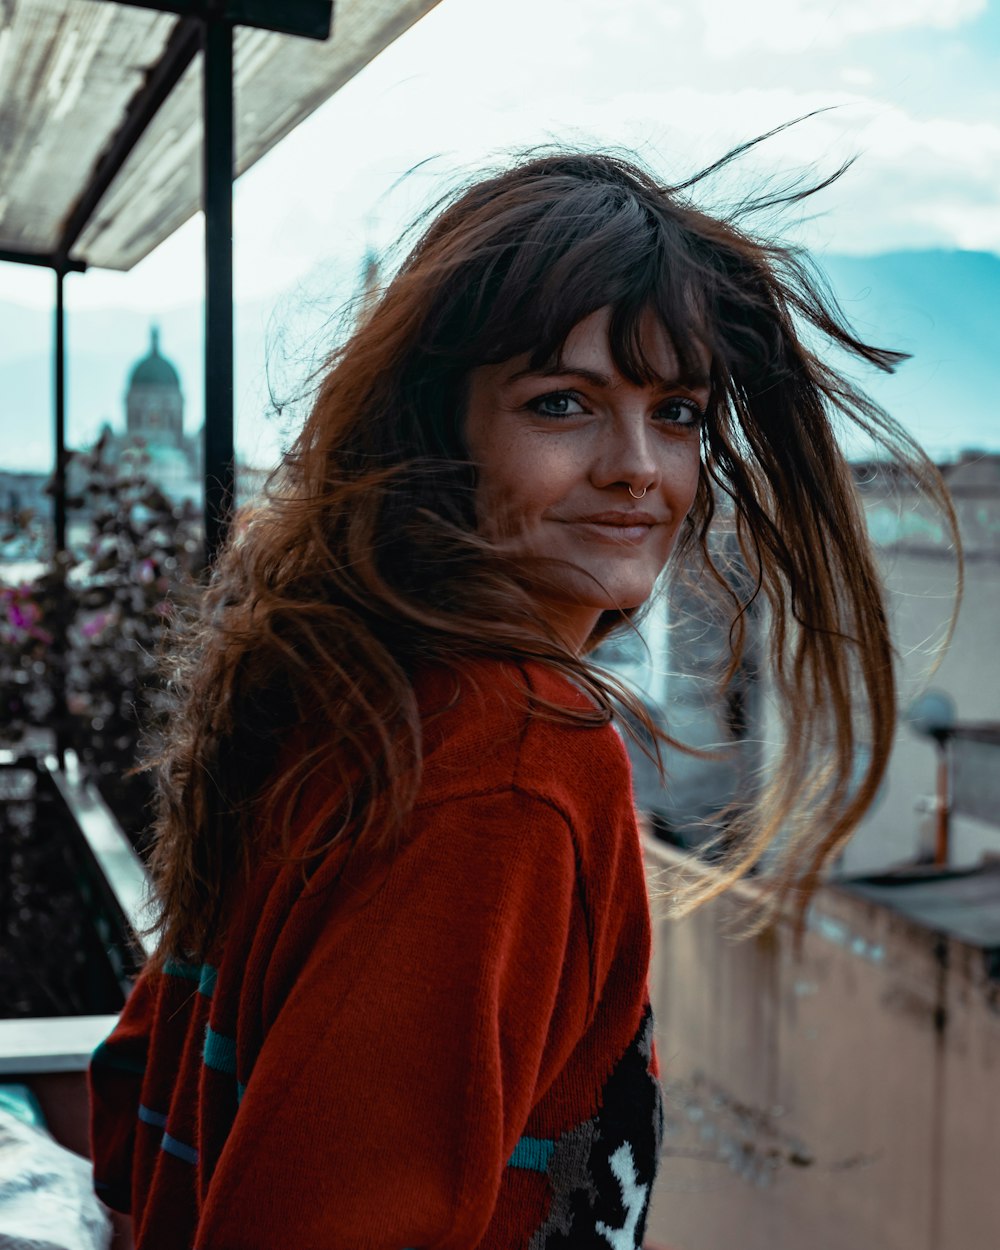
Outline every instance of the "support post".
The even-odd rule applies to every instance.
[[[53,496],[54,545],[57,556],[66,550],[66,461],[65,428],[65,344],[64,268],[55,267],[56,295],[54,332],[54,474],[52,486]]]
[[[943,732],[935,736],[937,755],[937,778],[935,812],[935,849],[934,864],[940,866],[948,866],[950,859],[950,830],[951,802],[949,733]]]
[[[64,291],[65,268],[60,264],[55,267],[56,293],[54,336],[54,472],[52,485],[53,511],[54,563],[61,577],[65,578],[68,569],[67,550],[67,462],[65,432],[66,388],[65,315]],[[52,720],[54,726],[56,755],[60,767],[64,767],[66,750],[69,744],[66,690],[66,621],[60,613],[52,625],[51,657],[53,661],[51,669],[51,691],[53,699]]]
[[[233,75],[233,27],[228,21],[215,19],[204,22],[203,91],[203,204],[205,220],[205,340],[204,505],[206,565],[211,563],[223,541],[231,514],[234,492],[233,316],[233,213],[232,208],[234,161]]]

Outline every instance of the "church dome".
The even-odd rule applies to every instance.
[[[129,380],[129,389],[138,386],[151,386],[166,387],[180,391],[180,381],[178,372],[171,362],[161,355],[159,349],[159,329],[154,326],[151,330],[150,352],[133,367]]]

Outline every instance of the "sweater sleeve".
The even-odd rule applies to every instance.
[[[145,1072],[155,999],[151,974],[145,973],[139,977],[111,1034],[96,1049],[92,1057],[89,1074],[91,1156],[93,1161],[95,1191],[106,1205],[124,1213],[130,1212],[132,1159],[143,1076]]]
[[[404,1247],[467,1250],[481,1241],[496,1203],[502,1174],[536,1101],[587,1024],[589,1001],[589,950],[579,897],[573,836],[563,815],[539,798],[508,791],[452,800],[418,816],[417,829],[383,883],[349,918],[326,924],[268,1030],[206,1196],[195,1244],[217,1250],[269,1250],[278,1244],[334,1250],[400,1250]],[[321,894],[302,898],[298,906],[324,906]]]

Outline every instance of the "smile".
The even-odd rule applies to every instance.
[[[651,515],[643,513],[615,513],[607,512],[590,516],[580,517],[564,522],[588,537],[604,542],[620,545],[639,545],[648,538],[654,526],[660,523]]]

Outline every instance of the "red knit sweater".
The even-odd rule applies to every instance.
[[[299,865],[262,862],[235,898],[225,940],[202,966],[169,962],[162,973],[141,975],[113,1033],[95,1054],[91,1070],[93,1159],[98,1192],[110,1206],[132,1211],[138,1250],[329,1250],[629,1248],[640,1246],[658,1154],[662,1117],[646,985],[650,930],[627,758],[614,729],[573,726],[529,713],[524,687],[552,702],[585,707],[584,696],[542,668],[483,663],[421,683],[422,708],[446,706],[458,680],[461,695],[447,711],[426,721],[424,780],[410,831],[391,863],[348,867],[332,852],[309,874]]]

